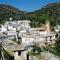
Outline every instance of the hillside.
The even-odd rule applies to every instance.
[[[33,12],[28,13],[27,16],[31,17],[30,20],[32,18],[36,20],[38,22],[38,26],[40,22],[43,22],[43,24],[45,20],[49,20],[53,26],[57,24],[57,23],[60,24],[60,3],[51,3],[43,7],[39,10],[37,10]]]
[[[0,4],[0,23],[5,21],[9,20],[10,16],[11,17],[14,19],[22,19],[22,17],[24,14],[24,12],[19,10],[19,9],[16,8],[12,6],[3,4]]]
[[[9,5],[0,4],[0,23],[4,22],[5,21],[9,20],[10,16],[11,18],[12,16],[13,20],[17,20],[22,19],[20,20],[26,19],[31,20],[31,26],[33,27],[37,27],[38,25],[38,27],[42,25],[39,23],[43,23],[47,20],[49,20],[51,22],[51,26],[55,26],[57,23],[60,24],[60,3],[51,3],[45,6],[40,9],[33,12],[26,13],[23,11],[21,11],[18,9]]]

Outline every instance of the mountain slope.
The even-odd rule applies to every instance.
[[[9,5],[0,4],[0,23],[5,21],[9,20],[10,16],[11,18],[12,16],[13,20],[17,20],[22,19],[20,20],[26,19],[31,20],[31,26],[33,27],[37,27],[38,26],[39,28],[40,24],[40,23],[44,23],[47,19],[48,20],[50,21],[52,26],[55,26],[57,23],[60,24],[60,3],[51,3],[45,6],[40,9],[33,12],[25,13],[24,11],[20,11],[20,10]]]
[[[24,14],[25,14],[24,11],[21,11],[18,9],[9,5],[1,4],[0,5],[0,23],[4,21],[10,20],[8,19],[11,17],[14,19],[12,20],[17,19],[21,19]]]
[[[35,20],[39,22],[37,23],[41,22],[44,22],[45,20],[49,20],[53,26],[57,24],[57,23],[60,24],[60,3],[51,3],[43,7],[39,10],[37,10],[33,12],[28,13],[27,16],[34,17],[32,18],[37,19]]]
[[[29,13],[27,14],[32,14],[39,15],[39,12],[41,16],[41,14],[45,14],[51,13],[55,14],[53,13],[60,14],[60,3],[51,3],[43,7],[39,10],[34,11],[34,12]]]

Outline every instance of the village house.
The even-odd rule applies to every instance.
[[[20,37],[23,45],[24,44],[37,43],[38,41],[38,43],[43,45],[44,44],[45,44],[46,40],[48,42],[46,43],[51,43],[51,41],[54,41],[54,43],[56,39],[55,36],[56,34],[55,33],[51,31],[50,26],[50,22],[48,20],[44,23],[46,24],[41,26],[42,27],[36,28],[31,28],[29,24],[30,24],[30,21],[29,20],[25,20],[21,21],[7,21],[4,26],[3,24],[1,28],[0,27],[1,32],[0,30],[1,34],[5,33],[3,34],[10,35],[15,35],[18,42],[18,37]],[[43,44],[41,42],[43,41]]]
[[[25,60],[30,59],[26,57],[29,56],[28,53],[28,52],[32,50],[31,49],[27,49],[29,48],[23,45],[20,45],[13,41],[9,40],[5,40],[3,41],[2,42],[2,46],[4,50],[2,50],[6,53],[3,54],[4,58],[4,59],[9,60]],[[6,55],[6,56],[5,57],[5,55]],[[31,56],[30,57],[31,59]]]

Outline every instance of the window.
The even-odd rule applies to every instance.
[[[51,36],[50,39],[52,38]]]
[[[21,23],[22,25],[22,22]]]
[[[47,42],[44,44],[47,45]]]
[[[19,57],[21,55],[21,51],[19,51],[18,54]]]

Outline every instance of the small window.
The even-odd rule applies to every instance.
[[[50,41],[52,41],[51,39]]]
[[[22,22],[21,23],[22,25]]]
[[[51,36],[50,39],[52,38]]]
[[[47,45],[47,42],[44,44]]]
[[[18,54],[19,57],[21,55],[21,51],[19,51]]]

